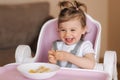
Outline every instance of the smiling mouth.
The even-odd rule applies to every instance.
[[[75,38],[65,38],[65,42],[68,43],[72,43],[74,39]]]

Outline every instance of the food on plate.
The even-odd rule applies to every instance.
[[[39,73],[50,72],[51,71],[50,68],[48,68],[44,66],[40,66],[39,68],[34,70],[35,69],[31,69],[30,68],[29,73]]]

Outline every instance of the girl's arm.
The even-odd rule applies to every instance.
[[[95,65],[95,59],[94,54],[90,53],[85,55],[85,56],[82,57],[76,56],[70,53],[63,51],[56,51],[55,56],[56,60],[65,61],[71,62],[72,64],[76,65],[81,68],[88,69],[93,69]]]
[[[76,65],[81,68],[89,69],[93,69],[95,65],[95,59],[94,54],[89,53],[89,54],[84,55],[86,56],[81,57],[70,54],[67,56],[71,56],[66,58],[68,59],[67,60],[73,64]]]

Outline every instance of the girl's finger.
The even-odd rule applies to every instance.
[[[52,63],[56,64],[57,61],[53,58],[51,58],[50,57],[49,62]]]
[[[54,55],[55,51],[56,50],[52,50],[48,51],[48,54]]]

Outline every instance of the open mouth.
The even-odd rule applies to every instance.
[[[74,39],[75,38],[65,38],[65,42],[68,43],[72,43]]]

